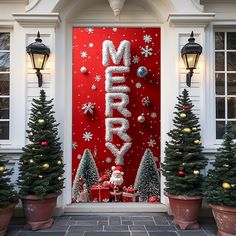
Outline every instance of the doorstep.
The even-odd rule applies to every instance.
[[[64,214],[79,213],[138,213],[147,212],[145,213],[152,212],[167,212],[169,208],[165,205],[160,203],[72,203],[74,204],[67,205],[64,209]]]

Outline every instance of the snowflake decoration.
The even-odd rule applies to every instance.
[[[139,89],[142,87],[141,83],[136,83],[135,86],[138,90]]]
[[[90,27],[91,28],[86,28],[86,32],[89,34],[93,34],[94,33],[94,29]]]
[[[149,35],[144,35],[143,38],[144,42],[149,43],[152,41],[152,37]]]
[[[156,145],[156,141],[154,139],[150,139],[147,143],[149,147],[154,147]]]
[[[135,64],[139,63],[140,59],[140,56],[139,58],[136,54],[134,57],[133,55],[133,60],[131,61]]]
[[[89,47],[91,48],[95,45],[93,43],[89,43]]]
[[[148,45],[146,45],[144,49],[144,47],[141,47],[141,54],[145,56],[143,57],[148,57],[152,55],[153,53],[152,54],[153,49],[151,47],[150,49]]]
[[[142,101],[142,105],[146,107],[148,107],[149,106],[151,102],[149,97],[147,96],[145,97],[143,97]]]
[[[78,160],[81,160],[82,157],[81,154],[78,154],[77,157]]]
[[[84,141],[88,141],[88,143],[91,139],[92,141],[93,134],[91,132],[87,132],[87,130],[83,135],[83,137]]]
[[[101,77],[101,76],[97,74],[95,77],[95,81],[99,82],[102,78]]]
[[[152,118],[156,118],[157,117],[157,113],[156,112],[152,112],[151,115]]]
[[[113,33],[114,32],[117,32],[117,28],[112,28]]]
[[[78,146],[78,143],[77,142],[73,142],[72,147],[75,151],[76,150]]]
[[[107,162],[105,163],[111,163],[111,161],[112,161],[110,157],[107,157],[105,161]]]
[[[81,56],[82,58],[86,58],[88,55],[86,51],[81,51]]]
[[[95,84],[94,83],[91,87],[92,90],[96,90],[97,88]]]
[[[82,105],[82,109],[84,113],[85,114],[89,114],[93,115],[94,113],[94,109],[95,105],[94,107],[95,104],[90,102],[88,103],[86,103]]]

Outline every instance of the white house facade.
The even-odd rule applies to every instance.
[[[155,29],[160,31],[159,45],[160,55],[158,67],[160,72],[159,105],[156,111],[160,116],[160,129],[158,129],[160,162],[164,160],[164,153],[165,143],[168,139],[167,133],[173,126],[172,120],[177,97],[183,89],[187,88],[194,105],[194,112],[198,115],[201,126],[201,133],[205,156],[209,159],[208,169],[222,138],[225,122],[231,120],[236,130],[236,2],[232,0],[132,0],[49,0],[0,0],[0,41],[8,37],[9,41],[5,47],[0,44],[0,101],[1,107],[8,111],[6,115],[2,109],[0,116],[0,151],[7,154],[9,161],[9,166],[14,167],[13,183],[18,177],[18,161],[22,151],[22,147],[27,143],[26,134],[27,124],[30,112],[32,99],[39,96],[40,89],[44,89],[48,97],[54,99],[55,118],[59,124],[59,134],[62,144],[65,167],[65,187],[58,201],[58,213],[66,212],[143,211],[168,211],[168,201],[164,194],[164,179],[161,177],[161,197],[160,204],[135,204],[127,205],[121,203],[114,208],[109,203],[93,205],[88,203],[80,204],[71,204],[72,193],[73,137],[73,75],[75,71],[73,55],[73,49],[76,45],[73,40],[73,29],[101,29],[105,28],[118,29],[128,28]],[[38,30],[44,43],[50,49],[51,53],[45,69],[41,71],[43,75],[43,86],[39,89],[37,78],[25,48],[36,39]],[[203,50],[199,60],[198,67],[194,72],[191,87],[187,87],[185,80],[187,71],[181,58],[180,50],[188,41],[192,30],[194,34],[195,41],[201,45]],[[100,68],[105,68],[101,63]],[[131,61],[133,55],[131,49]]]

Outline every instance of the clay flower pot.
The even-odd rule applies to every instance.
[[[218,228],[218,232],[217,236],[235,236],[236,234],[236,207],[220,206],[214,205],[210,205],[212,209],[213,215],[215,219]]]
[[[182,228],[183,230],[188,229],[198,229],[201,227],[200,226],[197,221],[198,216],[200,208],[201,208],[202,198],[201,196],[192,196],[194,197],[186,196],[179,196],[168,194],[165,195],[168,196],[170,204],[171,209],[174,217],[173,223],[179,226],[181,230]]]
[[[52,218],[53,212],[56,206],[57,198],[59,194],[57,193],[53,193],[46,196],[45,196],[43,200],[38,197],[39,196],[33,195],[20,196],[22,203],[27,223],[26,227],[35,230],[50,228],[51,227],[53,223],[53,219]]]
[[[7,228],[12,216],[13,212],[14,209],[16,204],[14,204],[16,203],[12,204],[4,208],[0,208],[0,236],[4,235],[5,231],[6,233]]]

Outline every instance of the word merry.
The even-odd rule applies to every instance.
[[[120,43],[117,52],[111,40],[105,40],[103,43],[103,58],[102,63],[104,66],[108,66],[105,71],[105,87],[106,93],[105,97],[106,101],[106,109],[105,114],[107,118],[105,120],[106,133],[105,138],[106,142],[106,146],[111,152],[115,156],[117,165],[124,165],[124,156],[130,148],[132,144],[130,136],[126,133],[129,127],[129,123],[127,119],[124,119],[131,116],[131,112],[125,107],[129,104],[129,97],[126,93],[130,92],[130,88],[122,83],[125,83],[125,78],[122,74],[127,73],[130,71],[130,41],[124,40]],[[125,141],[119,150],[112,142],[113,140],[113,135],[117,135],[121,139]],[[109,61],[110,57],[115,65],[119,65],[123,57],[123,66],[109,66]],[[113,110],[117,110],[124,118],[113,117]],[[121,74],[120,76],[117,76],[117,74]],[[116,73],[116,76],[112,75]]]

